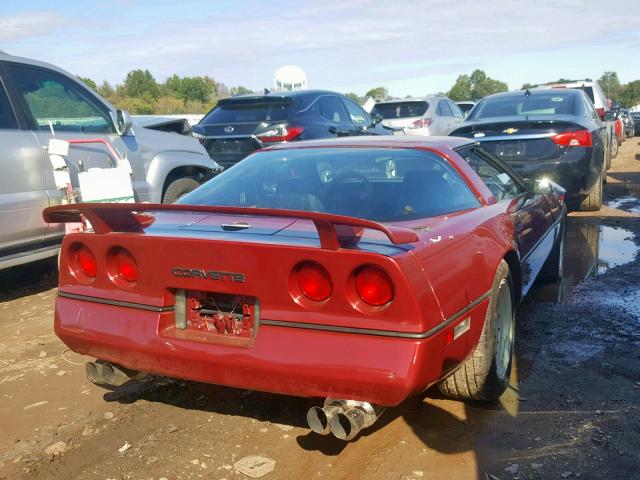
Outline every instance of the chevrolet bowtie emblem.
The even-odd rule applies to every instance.
[[[503,130],[503,133],[509,134],[513,134],[519,131],[519,129],[515,128],[510,128]]]

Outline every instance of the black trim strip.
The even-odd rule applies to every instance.
[[[487,291],[482,295],[454,315],[427,331],[418,333],[412,333],[393,331],[335,326],[319,324],[311,324],[298,322],[294,322],[262,319],[260,324],[273,326],[295,328],[347,333],[412,339],[422,339],[430,337],[448,326],[467,313],[472,309],[490,296],[491,291]]]
[[[561,221],[563,220],[563,216],[560,216],[552,225],[547,231],[536,243],[529,251],[520,261],[521,264],[525,263],[527,260],[539,246],[541,242],[545,240],[546,238]]]
[[[333,326],[329,325],[261,319],[260,322],[263,325],[316,330],[390,337],[413,339],[422,339],[430,337],[448,326],[467,313],[490,296],[491,291],[489,290],[452,316],[434,327],[424,332],[417,333],[413,333],[349,327]],[[150,305],[106,299],[59,291],[57,296],[61,297],[115,306],[131,308],[135,308],[148,311],[159,312],[174,311],[174,306],[159,307]]]
[[[148,311],[160,312],[174,311],[174,306],[169,306],[161,307],[131,302],[112,300],[65,292],[59,291],[57,296],[61,297],[97,303],[130,308],[135,308]]]

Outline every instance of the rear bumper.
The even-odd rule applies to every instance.
[[[446,346],[446,335],[459,321],[427,338],[412,339],[305,329],[260,324],[255,341],[249,348],[217,343],[208,343],[178,338],[173,333],[173,311],[158,312],[57,297],[55,313],[55,333],[74,351],[144,372],[209,383],[297,396],[343,398],[367,401],[382,405],[396,405],[411,395],[424,390],[464,359],[474,334],[479,335],[486,310],[487,299],[479,303],[464,316],[471,317],[472,331]]]
[[[563,187],[567,192],[567,196],[572,197],[587,195],[595,187],[602,166],[594,160],[591,149],[583,148],[569,149],[561,159],[550,160],[520,161],[508,162],[512,168],[524,178],[539,178],[546,177]]]

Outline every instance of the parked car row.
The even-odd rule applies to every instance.
[[[109,141],[131,163],[133,188],[136,201],[173,202],[224,169],[232,167],[255,151],[275,144],[336,137],[395,135],[441,136],[452,135],[467,137],[486,145],[486,149],[507,162],[528,181],[544,176],[566,187],[570,205],[575,208],[592,210],[600,208],[606,172],[624,136],[635,134],[634,117],[627,111],[612,112],[598,83],[586,81],[542,85],[530,90],[488,97],[479,101],[455,102],[442,95],[381,101],[368,113],[348,97],[334,92],[315,90],[253,94],[223,99],[190,130],[185,121],[175,120],[131,119],[127,112],[116,109],[72,75],[46,63],[0,54],[0,136],[7,139],[0,153],[0,163],[9,166],[22,157],[20,168],[5,168],[13,174],[5,177],[6,186],[0,207],[0,220],[13,227],[0,234],[0,268],[55,254],[63,232],[45,224],[38,215],[42,208],[62,203],[64,196],[53,180],[53,168],[47,157],[47,143],[53,137],[63,139],[95,138]],[[100,146],[83,146],[74,150],[67,159],[71,182],[76,188],[79,172],[93,168],[108,168],[111,161]],[[25,174],[39,170],[39,175]]]

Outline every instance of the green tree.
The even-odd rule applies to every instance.
[[[455,101],[469,100],[473,98],[471,92],[472,91],[470,77],[467,75],[459,75],[451,89],[447,94],[448,97]]]
[[[91,79],[87,77],[77,76],[77,78],[87,85],[89,87],[95,91],[99,90],[95,82]]]
[[[629,83],[625,85],[621,89],[619,97],[619,102],[623,107],[630,108],[640,104],[640,80],[636,80]]]
[[[389,94],[387,88],[380,86],[381,87],[376,87],[371,89],[365,94],[365,98],[371,98],[377,101],[387,100],[385,99],[389,98]]]
[[[606,97],[611,99],[615,101],[618,101],[621,93],[622,87],[616,72],[608,71],[603,73],[601,77],[596,81],[600,85],[604,92]]]
[[[108,99],[112,98],[115,94],[115,90],[113,86],[108,82],[107,81],[103,81],[101,85],[97,88],[97,92],[104,97]]]
[[[345,93],[345,96],[349,98],[355,102],[355,103],[360,104],[363,102],[363,99],[356,94],[357,93],[350,92],[349,93]]]
[[[250,89],[243,86],[236,86],[238,87],[233,87],[229,90],[229,94],[232,96],[250,94],[254,92]]]
[[[508,87],[506,83],[488,77],[484,71],[477,69],[469,75],[460,75],[446,96],[456,101],[477,99],[495,93],[507,91]]]
[[[149,97],[156,99],[159,95],[159,89],[155,79],[148,70],[133,70],[128,73],[123,85],[123,89],[126,95],[136,98]]]

